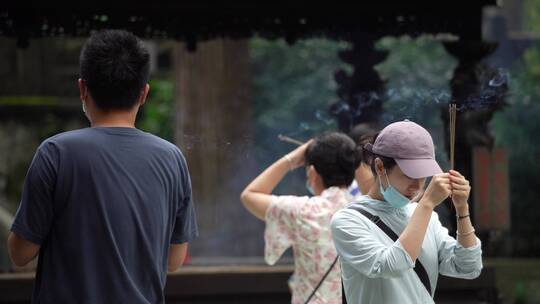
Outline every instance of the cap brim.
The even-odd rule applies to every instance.
[[[404,174],[411,178],[424,178],[432,176],[436,174],[443,173],[442,169],[434,159],[395,159],[397,164]]]

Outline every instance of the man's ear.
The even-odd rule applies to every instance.
[[[147,96],[149,92],[150,88],[149,84],[146,84],[141,92],[141,94],[139,100],[139,107],[143,106],[146,101]]]
[[[78,85],[80,93],[80,100],[84,102],[87,99],[88,95],[88,89],[84,80],[80,78],[78,80]]]

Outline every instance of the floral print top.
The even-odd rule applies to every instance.
[[[310,197],[304,196],[274,196],[265,216],[266,227],[265,232],[265,259],[268,264],[273,265],[289,247],[293,248],[295,264],[294,273],[289,282],[292,294],[292,304],[303,304],[320,281],[335,259],[337,255],[331,236],[330,225],[333,214],[350,203],[353,199],[347,188],[330,187],[317,196]],[[341,273],[337,262],[309,303],[342,303],[341,296]]]

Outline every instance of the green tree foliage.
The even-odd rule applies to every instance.
[[[255,38],[251,40],[250,48],[252,68],[253,94],[253,108],[256,136],[256,140],[263,153],[272,158],[284,151],[288,151],[293,146],[276,144],[277,134],[283,134],[305,140],[318,133],[336,128],[336,122],[328,115],[328,108],[336,99],[336,84],[333,78],[333,73],[346,65],[336,56],[339,50],[345,48],[347,44],[321,39],[316,39],[300,41],[293,45],[289,45],[282,39],[273,41]]]
[[[251,45],[254,90],[253,101],[257,149],[255,153],[262,165],[266,165],[294,147],[290,145],[277,143],[276,138],[280,133],[304,140],[323,131],[336,130],[336,122],[328,113],[328,107],[338,99],[335,92],[337,86],[333,79],[334,72],[341,68],[351,71],[351,67],[344,64],[337,55],[339,50],[348,48],[349,44],[317,39],[302,41],[290,47],[282,40],[272,41],[253,38]],[[386,82],[385,113],[382,118],[382,125],[407,118],[420,123],[435,133],[438,157],[442,164],[447,163],[442,133],[443,127],[440,117],[441,107],[445,107],[450,95],[448,87],[456,61],[445,52],[440,42],[427,35],[415,40],[407,37],[381,39],[376,46],[389,52],[388,58],[376,68]]]
[[[150,80],[150,90],[145,105],[143,106],[142,113],[140,116],[138,126],[143,130],[149,132],[169,141],[173,141],[174,135],[174,88],[171,80],[163,79]]]
[[[386,82],[386,101],[384,105],[384,113],[381,122],[383,126],[389,123],[405,119],[409,119],[422,125],[430,131],[434,138],[438,160],[443,166],[447,164],[447,157],[445,149],[443,124],[440,113],[447,108],[447,103],[450,97],[449,84],[456,62],[443,48],[441,42],[430,36],[424,36],[414,39],[407,36],[401,37],[389,37],[381,39],[377,44],[378,49],[389,51],[387,59],[376,67],[380,75]]]
[[[328,108],[337,98],[335,92],[337,86],[333,78],[333,73],[339,69],[348,67],[338,57],[338,51],[345,48],[348,44],[322,39],[312,39],[297,42],[293,45],[289,45],[283,40],[267,40],[255,38],[251,40],[250,47],[252,69],[253,97],[252,103],[255,138],[255,147],[253,154],[261,170],[275,160],[296,147],[288,143],[279,142],[277,138],[278,134],[283,134],[304,141],[321,132],[336,129],[336,122],[328,113]],[[303,184],[305,180],[303,170],[296,170],[288,179],[277,188],[278,193],[298,194],[303,191]]]
[[[523,14],[524,12],[523,21],[523,27],[524,31],[532,32],[538,34],[540,30],[539,26],[540,24],[540,0],[523,0]]]

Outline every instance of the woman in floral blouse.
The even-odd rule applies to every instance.
[[[332,264],[337,256],[330,232],[330,222],[334,213],[352,201],[348,188],[354,178],[355,171],[360,162],[360,154],[352,140],[344,134],[333,132],[324,134],[303,145],[276,161],[249,184],[242,193],[241,199],[246,208],[254,215],[266,223],[265,236],[265,259],[268,264],[274,264],[287,249],[292,246],[295,260],[295,271],[289,283],[292,293],[292,304],[305,303],[329,269],[333,268],[312,297],[309,303],[341,303],[341,282],[339,266]],[[307,177],[306,186],[313,196],[272,195],[272,191],[288,172],[305,166]]]

